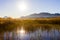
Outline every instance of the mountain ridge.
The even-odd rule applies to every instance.
[[[43,18],[52,17],[56,17],[60,16],[60,13],[56,13],[52,14],[47,12],[42,12],[40,13],[36,13],[28,15],[24,17],[24,16],[20,18]]]

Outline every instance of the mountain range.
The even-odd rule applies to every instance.
[[[20,17],[23,18],[42,18],[53,17],[59,17],[60,15],[60,13],[54,13],[54,14],[46,12],[40,12],[42,13],[38,13],[30,14],[31,15]]]

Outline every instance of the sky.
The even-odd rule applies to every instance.
[[[0,17],[4,17],[5,16],[17,18],[18,17],[29,15],[35,13],[45,12],[54,13],[60,13],[60,0],[0,0]]]

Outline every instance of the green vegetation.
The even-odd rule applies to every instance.
[[[37,29],[41,29],[40,28],[43,30],[49,30],[53,28],[59,30],[60,30],[60,17],[55,17],[57,18],[37,18],[25,19],[18,19],[6,18],[0,18],[0,33],[3,32],[10,31],[14,31],[18,29],[16,28],[21,28],[22,25],[26,31],[33,31]],[[32,19],[33,19],[33,20],[32,21]]]

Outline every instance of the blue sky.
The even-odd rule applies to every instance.
[[[19,17],[24,16],[35,13],[45,12],[56,13],[60,13],[60,0],[23,0],[24,1],[28,4],[27,7],[28,5],[28,9],[25,11],[18,10],[20,9],[17,7],[19,1],[20,3],[22,0],[0,0],[0,17],[8,16],[15,17]]]

